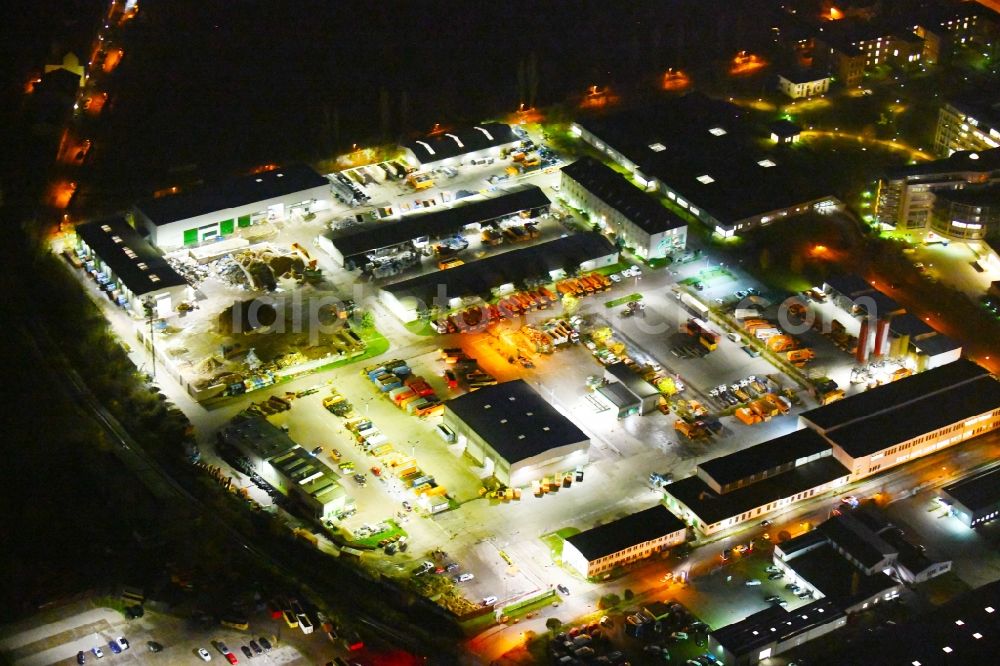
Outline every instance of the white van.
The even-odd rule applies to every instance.
[[[486,596],[482,601],[482,606],[490,606],[496,604],[499,599],[495,596]]]
[[[440,424],[436,426],[435,430],[439,437],[441,437],[445,442],[452,443],[456,441],[456,433],[447,426],[443,424]]]

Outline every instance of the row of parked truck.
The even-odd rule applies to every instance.
[[[569,278],[559,281],[556,285],[556,290],[562,295],[566,295],[583,296],[605,291],[611,288],[612,282],[609,277],[600,273],[595,272],[590,274],[584,275],[574,278]]]
[[[423,417],[441,413],[445,407],[426,380],[420,376],[414,375],[408,365],[403,360],[396,359],[366,367],[363,372],[377,389],[401,409],[412,415]]]
[[[432,329],[441,334],[459,332],[464,333],[479,332],[491,324],[521,315],[527,312],[550,307],[558,302],[559,298],[548,289],[542,287],[534,290],[516,292],[500,299],[497,303],[472,306],[456,313],[431,322]]]

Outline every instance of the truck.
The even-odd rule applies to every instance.
[[[750,308],[737,308],[734,312],[734,316],[736,320],[741,321],[748,319],[759,318],[760,314],[757,310]]]
[[[789,401],[783,396],[771,393],[768,393],[763,396],[763,399],[771,403],[782,415],[788,415],[791,406]]]
[[[813,360],[815,357],[815,353],[809,348],[802,349],[797,349],[786,352],[788,361],[796,365],[803,365],[808,362]]]
[[[772,351],[778,353],[786,352],[797,349],[800,346],[798,340],[792,336],[784,334],[778,334],[767,339],[766,346]]]
[[[688,333],[697,338],[702,345],[711,352],[717,348],[719,339],[721,336],[718,332],[711,328],[707,322],[697,318],[689,318],[687,324],[687,329]]]
[[[762,421],[761,416],[754,412],[750,408],[742,407],[735,410],[734,416],[746,425],[753,425]]]
[[[403,386],[402,381],[397,375],[390,373],[385,373],[375,378],[374,382],[381,392],[387,393],[393,389]]]
[[[691,308],[701,316],[707,315],[709,311],[709,308],[691,295],[685,292],[683,292],[680,297],[681,302]]]

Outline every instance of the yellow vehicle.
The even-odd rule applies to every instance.
[[[298,620],[294,613],[290,610],[283,610],[283,616],[284,620],[289,628],[298,628]]]
[[[463,260],[456,258],[450,258],[446,259],[439,260],[438,265],[439,269],[444,270],[455,267],[463,265],[465,263]]]

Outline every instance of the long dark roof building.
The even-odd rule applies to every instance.
[[[649,195],[627,181],[624,176],[592,158],[585,157],[561,168],[562,172],[651,235],[686,226],[686,222],[663,206]]]
[[[447,401],[445,409],[452,412],[482,438],[498,454],[511,464],[540,454],[552,449],[585,441],[589,439],[575,424],[557,410],[523,380],[519,379],[482,388]]]
[[[798,461],[829,454],[831,444],[815,431],[806,428],[797,430],[787,434],[748,448],[703,462],[698,465],[700,473],[706,474],[722,488],[727,488],[731,485],[751,484],[792,469]]]
[[[226,209],[239,207],[330,184],[327,178],[305,165],[298,164],[260,173],[248,175],[200,188],[195,191],[145,200],[136,204],[136,208],[155,225],[159,226]]]
[[[155,248],[121,217],[114,217],[82,224],[76,228],[77,237],[93,251],[135,296],[139,296],[171,287],[186,285],[186,280],[174,270]]]
[[[686,528],[684,522],[676,517],[661,503],[655,506],[579,533],[566,539],[590,562],[622,551],[632,546],[657,539]]]
[[[362,256],[381,249],[394,247],[422,237],[438,238],[456,233],[468,225],[486,223],[518,214],[525,210],[534,213],[545,211],[551,203],[540,188],[532,185],[518,190],[503,193],[491,198],[424,213],[409,215],[395,222],[381,222],[367,228],[346,233],[328,232],[324,234],[347,264],[351,258]]]
[[[486,294],[492,289],[505,283],[515,283],[526,278],[547,277],[549,272],[562,268],[569,262],[577,264],[618,253],[617,248],[602,235],[590,232],[570,235],[528,247],[496,254],[477,261],[446,270],[429,273],[395,283],[383,286],[383,290],[399,299],[412,297],[427,305],[435,303],[440,293],[448,298]]]
[[[486,123],[474,126],[427,136],[420,139],[403,144],[422,165],[433,163],[470,153],[517,142],[518,138],[509,125],[500,123]]]
[[[927,396],[944,394],[956,387],[975,381],[988,375],[988,371],[972,361],[963,358],[953,362],[846,398],[802,413],[800,417],[812,424],[819,430],[828,433],[858,420],[869,419],[875,415],[888,412]]]

